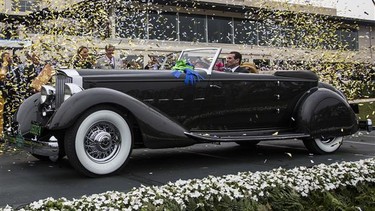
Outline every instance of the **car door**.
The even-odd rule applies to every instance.
[[[289,118],[285,118],[291,112],[288,106],[288,100],[282,100],[279,91],[280,82],[273,75],[268,75],[219,72],[213,72],[210,78],[209,85],[207,89],[204,105],[202,107],[200,124],[194,129],[201,130],[215,130],[219,131],[238,130],[260,129],[288,127],[291,123]]]
[[[155,101],[151,104],[157,108],[183,125],[185,128],[190,129],[200,121],[201,109],[204,104],[205,100],[206,93],[206,89],[208,85],[207,74],[204,70],[195,70],[203,79],[198,81],[197,79],[194,84],[186,84],[184,80],[185,80],[186,75],[182,74],[179,79],[174,78],[174,79],[161,82],[163,85],[162,89],[160,85],[158,89],[153,90],[154,94],[153,94]],[[166,77],[174,77],[170,72]]]

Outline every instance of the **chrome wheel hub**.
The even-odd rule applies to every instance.
[[[90,135],[90,139],[94,141],[94,143],[96,146],[97,150],[104,151],[109,149],[112,143],[111,142],[111,134],[105,131],[101,131],[100,130],[93,132],[91,136]]]
[[[85,151],[89,158],[93,161],[97,163],[106,163],[112,160],[118,153],[120,149],[121,138],[119,130],[111,123],[107,122],[98,122],[90,127],[85,136],[84,145]]]
[[[334,148],[338,148],[342,143],[342,139],[343,141],[342,137],[336,137],[326,138],[322,137],[322,138],[316,140],[318,145],[320,142],[320,146],[323,147]]]
[[[321,142],[324,144],[330,144],[331,142],[335,140],[335,138],[329,138],[325,139],[321,139]]]

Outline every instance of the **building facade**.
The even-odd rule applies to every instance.
[[[360,62],[373,64],[375,60],[375,21],[338,17],[336,10],[331,8],[315,7],[308,5],[294,5],[271,1],[234,0],[230,1],[224,0],[171,1],[159,0],[139,1],[117,0],[113,5],[106,8],[109,15],[106,26],[97,30],[107,30],[105,42],[92,34],[94,46],[102,50],[105,45],[110,43],[116,46],[123,58],[129,61],[138,61],[140,69],[150,59],[150,55],[165,55],[188,48],[209,47],[219,47],[223,49],[224,55],[234,50],[242,53],[245,61],[255,62],[258,66],[277,67],[287,64],[297,64],[305,61],[324,60],[328,62],[332,60],[347,62]],[[61,10],[72,4],[90,2],[76,0],[64,1],[21,0],[5,0],[4,4],[0,6],[0,11],[4,13],[24,15],[48,6]],[[29,30],[30,37],[36,37],[33,31]],[[331,26],[327,24],[317,22],[330,22]]]

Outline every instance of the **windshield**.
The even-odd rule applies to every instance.
[[[181,59],[187,60],[186,61],[193,65],[195,69],[201,69],[206,70],[207,74],[211,74],[214,66],[219,55],[222,49],[218,48],[202,48],[200,49],[196,49],[186,50],[182,51],[179,57],[179,61]]]

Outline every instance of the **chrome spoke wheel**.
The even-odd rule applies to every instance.
[[[105,163],[109,162],[116,156],[120,149],[121,145],[121,135],[117,128],[113,124],[109,122],[98,122],[91,127],[85,137],[84,144],[85,151],[87,155],[93,162],[100,163]]]
[[[106,107],[102,108],[100,107],[87,111],[74,126],[67,131],[67,135],[65,140],[66,144],[66,153],[71,164],[80,172],[88,176],[95,177],[95,176],[111,174],[120,171],[125,165],[130,155],[133,143],[132,131],[127,119],[111,108]]]

